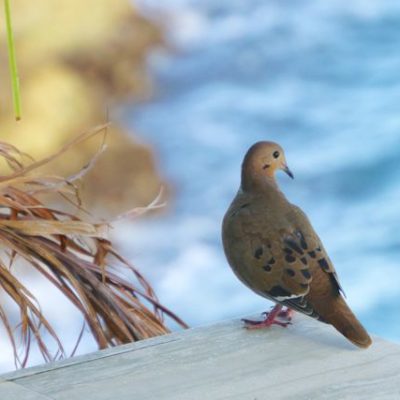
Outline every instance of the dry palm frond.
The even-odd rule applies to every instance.
[[[11,171],[8,175],[0,175],[0,243],[2,247],[0,262],[0,289],[18,306],[20,313],[19,323],[15,329],[5,308],[0,304],[0,318],[9,337],[14,353],[16,366],[26,366],[33,338],[46,362],[66,355],[61,342],[32,293],[15,275],[12,265],[17,258],[22,259],[67,297],[82,314],[100,349],[166,333],[168,329],[164,323],[165,315],[181,326],[187,327],[177,316],[160,304],[153,290],[137,269],[115,251],[111,243],[103,236],[108,224],[103,222],[96,224],[83,220],[76,215],[47,206],[41,198],[45,194],[58,194],[60,200],[75,205],[79,212],[82,208],[75,183],[93,164],[96,157],[76,174],[68,178],[40,175],[37,169],[62,154],[72,146],[102,131],[105,125],[82,135],[64,147],[56,154],[44,160],[35,162],[9,144],[0,142],[0,157],[6,161]],[[53,337],[57,347],[56,351],[51,351],[44,337]],[[24,345],[22,356],[18,350],[16,336],[20,336]],[[128,215],[141,214],[141,209]],[[150,206],[157,207],[157,203]]]

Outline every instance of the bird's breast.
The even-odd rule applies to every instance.
[[[257,286],[262,274],[262,264],[266,266],[265,259],[272,259],[271,250],[271,239],[269,235],[270,230],[268,227],[268,216],[264,213],[255,224],[254,216],[246,206],[239,209],[235,208],[230,208],[226,214],[223,223],[222,235],[224,250],[228,261],[233,271],[240,280],[252,289],[258,292]]]

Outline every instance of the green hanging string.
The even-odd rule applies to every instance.
[[[21,120],[20,90],[19,92],[19,80],[16,61],[14,44],[14,40],[11,21],[11,14],[9,0],[4,0],[5,8],[6,21],[7,35],[8,49],[9,61],[9,65],[11,77],[13,102],[15,116],[16,120]]]

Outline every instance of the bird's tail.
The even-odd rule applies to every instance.
[[[362,348],[366,348],[371,345],[372,341],[369,335],[365,329],[357,319],[341,295],[334,300],[338,302],[331,308],[336,311],[330,315],[325,321],[331,324],[343,335],[349,340],[357,346]]]

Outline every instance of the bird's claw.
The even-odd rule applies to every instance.
[[[287,326],[292,324],[292,322],[288,321],[285,322],[277,320],[268,320],[268,318],[262,321],[257,321],[245,319],[242,319],[245,325],[245,328],[250,330],[255,329],[260,329],[269,327],[273,325],[278,325],[282,327],[286,328]]]
[[[269,312],[263,312],[264,320],[260,321],[256,321],[247,319],[242,319],[247,329],[258,329],[270,327],[272,325],[278,325],[285,328],[289,325],[291,325],[292,313],[293,312],[290,308],[282,311],[280,308],[274,308]],[[286,321],[280,321],[275,318],[282,318]]]

